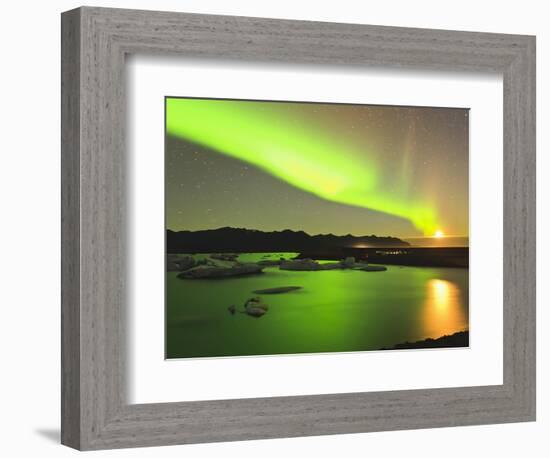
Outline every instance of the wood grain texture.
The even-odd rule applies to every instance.
[[[62,14],[62,160],[63,164],[62,387],[62,443],[81,450],[314,435],[526,421],[535,419],[535,38],[526,36],[250,18],[85,7]],[[382,66],[457,71],[502,72],[504,80],[504,385],[492,386],[193,402],[133,405],[127,404],[125,362],[127,249],[121,228],[126,227],[126,113],[124,57],[131,53],[286,63],[298,65]]]
[[[61,206],[62,220],[61,224],[62,238],[61,250],[62,260],[61,279],[62,283],[61,370],[61,408],[62,412],[61,433],[62,443],[78,448],[80,444],[80,334],[79,330],[80,316],[80,283],[79,278],[80,256],[79,247],[80,233],[79,195],[80,169],[79,163],[80,153],[80,69],[80,14],[74,11],[65,14],[62,22],[61,37],[61,81],[62,97],[61,104],[62,120],[61,143],[61,173],[62,185]]]

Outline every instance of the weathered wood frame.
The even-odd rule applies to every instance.
[[[376,431],[524,421],[535,420],[535,37],[526,36],[281,20],[83,7],[62,14],[62,443],[82,450]],[[148,53],[279,62],[387,66],[455,71],[460,70],[503,73],[504,82],[504,385],[472,387],[155,404],[129,405],[126,400],[125,341],[126,272],[125,220],[125,54]]]

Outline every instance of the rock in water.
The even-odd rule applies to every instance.
[[[263,260],[258,261],[258,262],[259,265],[267,267],[280,265],[281,261],[279,260],[272,260],[265,259]]]
[[[303,288],[300,286],[283,286],[285,287],[280,287],[272,288],[257,290],[253,291],[253,293],[258,294],[278,294],[301,289]]]
[[[167,271],[184,271],[196,266],[197,264],[195,260],[192,256],[183,256],[168,254],[166,258],[167,264]]]
[[[280,265],[280,269],[284,270],[309,271],[322,270],[322,266],[317,262],[311,259],[299,259],[293,260],[281,261]]]
[[[251,316],[259,317],[263,315],[267,312],[269,308],[267,304],[261,302],[261,298],[257,297],[254,297],[247,300],[244,305],[245,313]]]
[[[244,305],[245,307],[250,303],[257,303],[261,302],[261,298],[258,296],[254,297],[253,297],[247,300]]]
[[[261,302],[261,298],[259,297],[254,297],[247,300],[244,305],[245,310],[249,307],[256,307],[261,308],[267,311],[268,309],[268,305]]]
[[[236,306],[232,304],[228,307],[228,311],[233,315],[236,313]]]
[[[187,270],[178,274],[178,278],[187,279],[198,279],[221,278],[236,277],[261,273],[264,267],[252,263],[247,264],[236,264],[230,267],[214,266],[201,266]]]
[[[236,261],[238,254],[232,253],[221,253],[219,254],[212,254],[211,253],[210,258],[217,260],[228,261]]]
[[[355,264],[355,258],[353,257],[346,257],[344,261],[342,261],[342,266],[345,268],[353,268]]]
[[[333,263],[329,263],[321,264],[321,269],[319,270],[330,270],[341,269],[343,268],[343,264],[340,262],[337,262]]]
[[[246,313],[251,316],[256,317],[260,317],[264,315],[267,311],[268,310],[259,307],[249,306],[246,309]]]
[[[383,266],[378,266],[368,265],[370,266],[366,266],[356,269],[357,270],[369,272],[375,272],[386,271],[387,269],[387,267]]]
[[[177,255],[167,255],[166,260],[166,268],[167,272],[178,272],[181,270],[176,262],[179,258]]]

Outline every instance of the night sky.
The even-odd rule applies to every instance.
[[[358,105],[167,98],[166,103],[166,226],[173,230],[200,230],[230,226],[268,231],[288,229],[305,231],[311,234],[325,233],[363,235],[388,235],[400,237],[431,236],[440,231],[446,235],[468,236],[468,109],[376,106]]]

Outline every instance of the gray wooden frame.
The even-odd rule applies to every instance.
[[[525,421],[535,420],[535,37],[526,36],[281,20],[83,7],[62,14],[62,443],[81,450],[347,433]],[[410,68],[496,72],[504,75],[504,359],[503,385],[470,387],[135,405],[126,402],[125,339],[126,276],[125,213],[125,54],[146,53],[298,63],[389,66]]]

